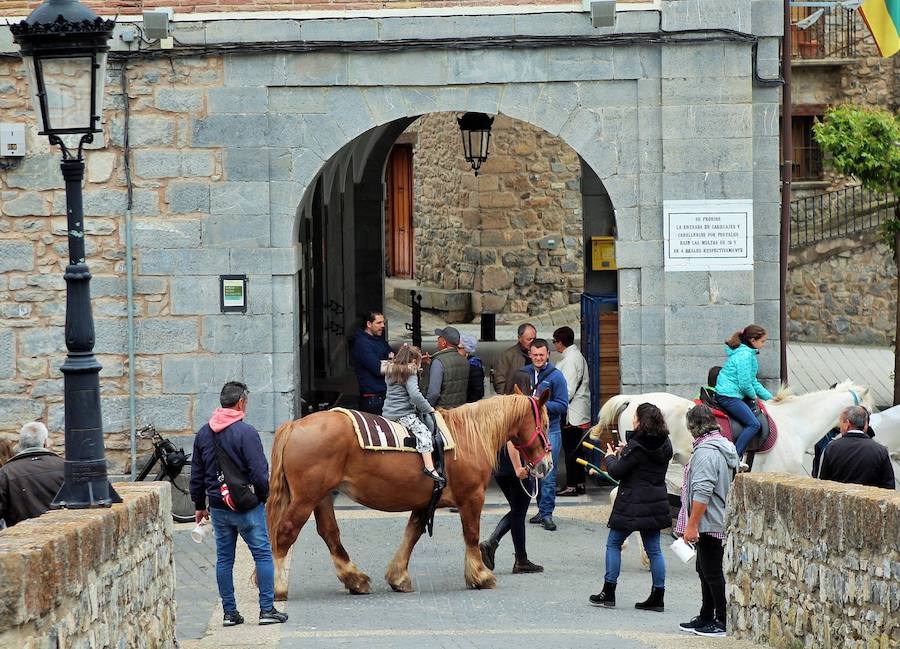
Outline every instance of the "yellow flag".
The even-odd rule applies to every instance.
[[[876,43],[882,57],[889,57],[900,51],[900,0],[865,0],[859,10]]]

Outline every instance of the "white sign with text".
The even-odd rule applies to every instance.
[[[736,200],[676,200],[664,201],[664,219],[665,271],[698,271],[753,270],[753,232],[752,199]]]

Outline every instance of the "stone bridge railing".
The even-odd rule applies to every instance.
[[[175,590],[170,489],[165,483],[116,484],[124,503],[107,509],[53,511],[0,532],[0,647],[27,647],[37,649],[64,647],[145,647],[149,649],[175,649]]]
[[[883,649],[900,646],[900,492],[777,474],[741,474],[736,479],[731,493],[725,565],[728,588],[728,634],[785,649],[806,647],[844,649]]]

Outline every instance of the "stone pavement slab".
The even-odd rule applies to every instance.
[[[256,626],[256,594],[248,579],[253,563],[240,542],[235,580],[239,605],[248,623],[239,627],[222,629],[213,571],[209,573],[206,590],[179,582],[178,597],[192,597],[195,611],[209,611],[206,633],[196,636],[197,619],[183,619],[179,608],[179,636],[183,649],[241,646],[285,649],[364,646],[368,649],[418,647],[479,648],[496,647],[605,647],[627,649],[709,648],[727,645],[731,649],[758,647],[750,643],[699,638],[679,632],[676,625],[696,614],[699,603],[699,585],[693,564],[680,564],[666,548],[667,574],[666,613],[635,611],[633,603],[644,599],[650,590],[650,574],[641,566],[636,542],[624,551],[616,610],[592,608],[586,598],[601,589],[608,505],[561,506],[556,513],[559,530],[551,533],[530,524],[527,531],[529,558],[545,566],[544,574],[511,575],[513,559],[511,539],[505,537],[497,553],[497,589],[482,591],[467,590],[463,578],[463,547],[458,516],[442,512],[436,518],[434,538],[423,537],[411,558],[410,573],[417,592],[406,594],[394,593],[381,576],[402,535],[406,516],[361,510],[338,511],[343,541],[355,563],[372,578],[372,595],[349,596],[337,580],[328,552],[311,523],[304,528],[291,556],[290,595],[284,607],[291,617],[286,625]],[[482,535],[489,533],[503,512],[493,507],[482,516]]]

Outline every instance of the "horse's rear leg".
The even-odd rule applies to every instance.
[[[410,592],[414,591],[408,572],[408,563],[414,547],[424,531],[425,527],[425,510],[411,512],[401,544],[387,568],[385,578],[395,592]]]
[[[466,500],[458,503],[465,544],[465,579],[468,587],[478,589],[489,589],[495,587],[496,581],[492,572],[484,565],[479,547],[480,518],[484,502],[484,488],[470,494]]]
[[[275,532],[277,536],[277,543],[272,545],[278,547],[273,553],[275,565],[275,598],[278,602],[287,600],[288,594],[288,583],[285,566],[288,552],[296,540],[300,531],[307,521],[312,512],[312,506],[305,502],[295,501],[290,504],[286,513]]]
[[[348,553],[341,543],[339,530],[335,515],[332,498],[329,494],[321,500],[315,508],[315,518],[318,533],[325,542],[330,552],[339,579],[352,594],[368,594],[370,590],[370,578],[356,567],[349,557]]]

